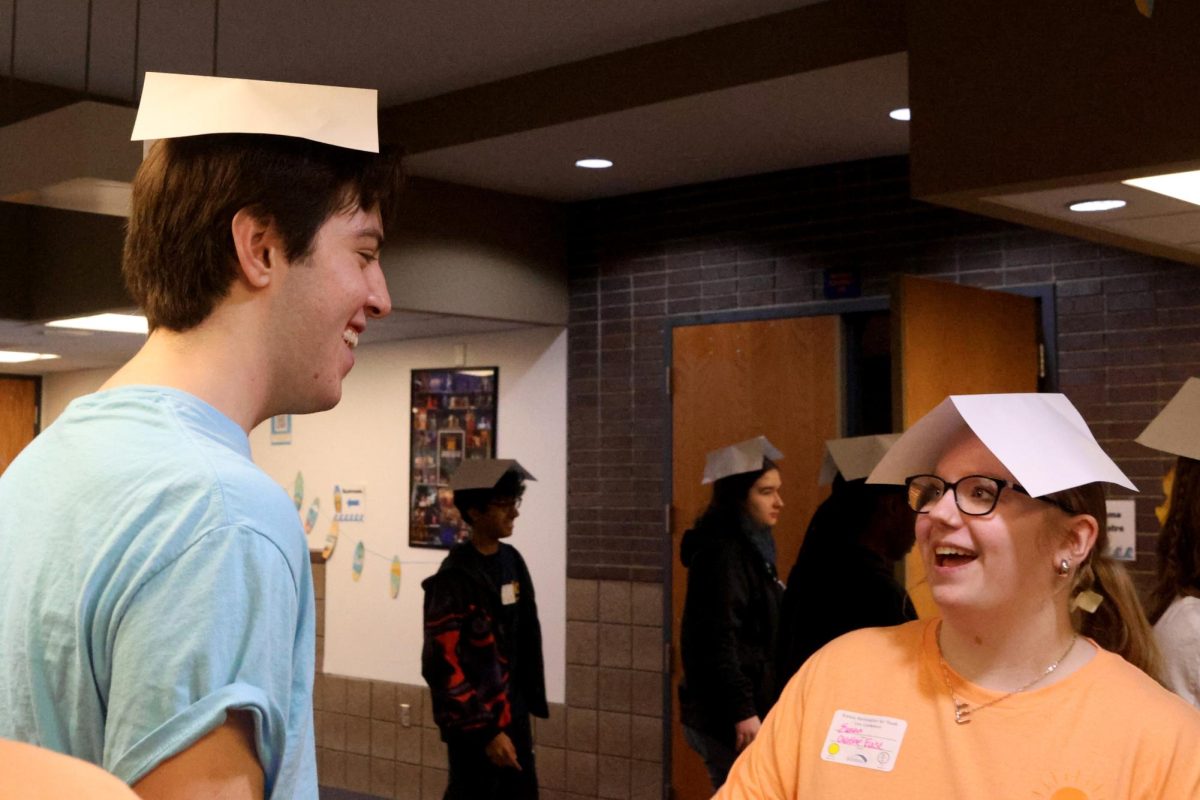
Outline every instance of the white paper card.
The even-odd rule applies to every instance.
[[[354,88],[152,72],[147,72],[131,140],[136,141],[222,133],[269,134],[302,138],[340,147],[378,153],[377,90]]]
[[[845,438],[827,441],[825,455],[818,479],[818,485],[830,485],[838,472],[848,481],[865,478],[878,463],[894,443],[900,438],[900,434],[880,434]]]
[[[1121,561],[1136,561],[1136,505],[1133,499],[1122,499],[1118,500],[1107,500],[1107,531],[1110,550],[1109,554],[1113,559]]]
[[[783,454],[768,441],[765,436],[760,436],[747,440],[709,452],[706,456],[706,461],[702,484],[708,484],[728,476],[754,471],[762,468],[764,457],[776,461],[783,459]]]
[[[511,582],[501,585],[501,597],[503,605],[511,605],[517,603],[517,596],[516,585]]]
[[[887,453],[870,475],[868,482],[902,484],[907,475],[934,472],[938,459],[963,427],[969,428],[1015,477],[1032,496],[1037,497],[1092,482],[1108,482],[1136,491],[1136,487],[1104,452],[1095,440],[1082,417],[1063,394],[1016,393],[951,396],[915,423]]]
[[[886,772],[893,771],[907,727],[907,721],[894,718],[848,711],[839,709],[835,713],[821,752],[822,760]]]
[[[1193,377],[1188,379],[1167,405],[1135,440],[1142,445],[1175,455],[1200,460],[1200,378]]]

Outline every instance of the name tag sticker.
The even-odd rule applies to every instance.
[[[508,605],[515,604],[517,600],[516,584],[511,582],[501,585],[501,597],[503,605]]]
[[[835,712],[820,755],[823,760],[887,772],[893,771],[907,726],[907,721],[899,719],[848,711],[839,709]]]

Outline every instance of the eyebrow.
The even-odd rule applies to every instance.
[[[354,233],[354,238],[370,238],[375,240],[377,249],[381,249],[384,243],[384,233],[377,227],[372,226],[361,228]]]

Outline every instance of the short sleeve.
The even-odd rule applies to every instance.
[[[298,693],[311,692],[312,677],[296,656],[304,638],[302,601],[312,602],[308,593],[302,592],[283,552],[267,537],[243,526],[227,526],[210,531],[141,586],[110,632],[112,678],[107,700],[103,766],[131,785],[169,757],[183,751],[224,722],[228,709],[250,711],[255,722],[257,754],[264,771],[268,798],[278,777],[287,748],[313,744],[289,741],[289,730],[311,731],[311,705],[293,702]],[[308,725],[299,725],[288,716],[309,713]]]

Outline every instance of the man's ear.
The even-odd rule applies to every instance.
[[[230,226],[238,262],[238,274],[248,282],[250,286],[261,289],[267,287],[271,280],[272,269],[281,250],[281,242],[277,232],[270,220],[257,216],[248,208],[243,208],[235,213]]]

